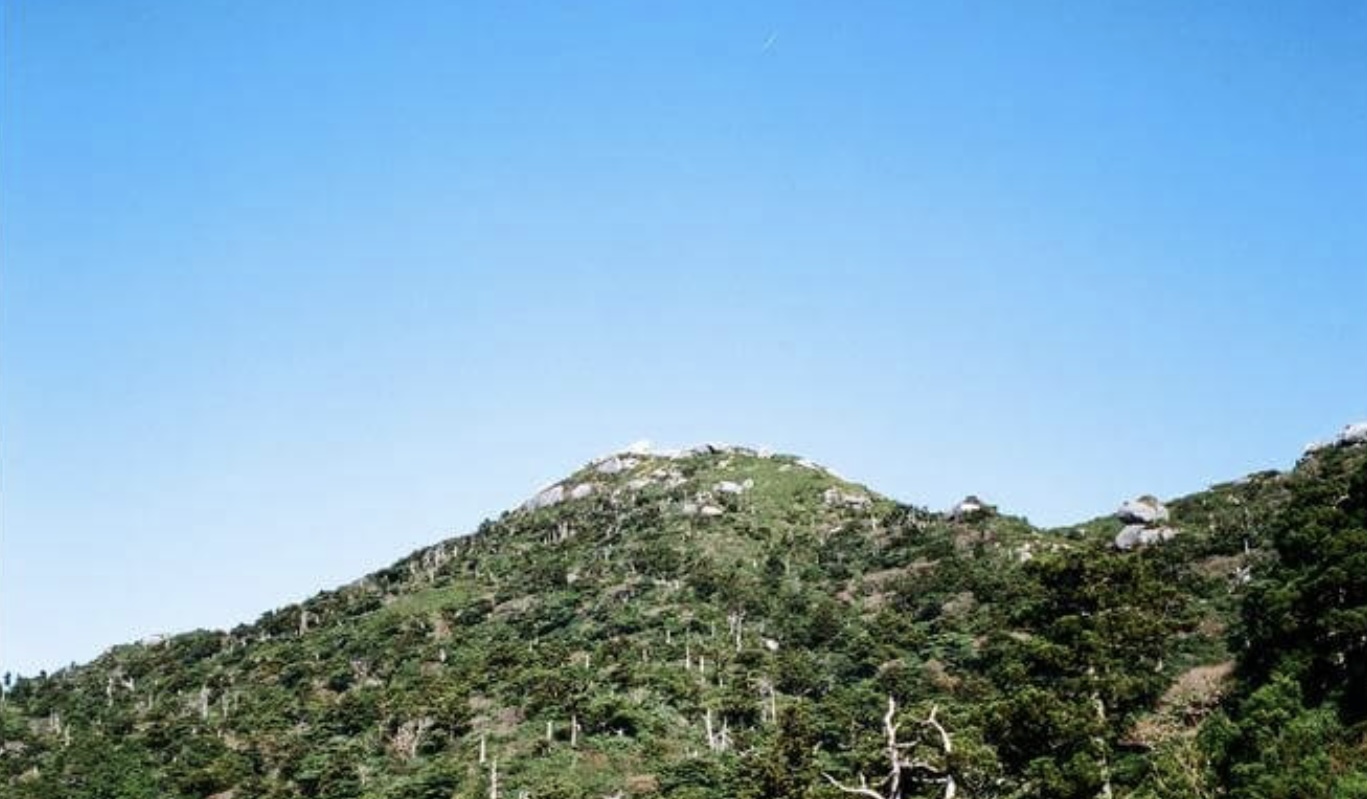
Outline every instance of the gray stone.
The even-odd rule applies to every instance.
[[[950,509],[948,516],[953,521],[962,521],[980,513],[992,513],[995,509],[974,495],[969,495]]]
[[[1116,518],[1128,524],[1153,524],[1169,520],[1169,511],[1163,503],[1154,497],[1146,495],[1123,503],[1115,514]]]
[[[1116,548],[1125,551],[1138,547],[1151,545],[1163,542],[1171,539],[1177,535],[1177,531],[1170,527],[1149,527],[1138,523],[1125,526],[1113,541]]]
[[[1338,435],[1337,440],[1338,445],[1343,446],[1349,446],[1367,443],[1367,422],[1359,422],[1347,425],[1343,431]]]
[[[542,491],[523,504],[523,510],[533,511],[552,506],[557,504],[565,499],[565,490],[563,486],[557,484]]]
[[[713,490],[718,493],[740,495],[747,489],[743,484],[731,481],[722,481],[714,485]]]
[[[587,498],[594,493],[595,487],[592,483],[580,483],[573,488],[570,493],[570,498],[576,500]]]
[[[601,474],[606,475],[613,475],[630,469],[636,466],[640,462],[637,458],[629,457],[612,456],[598,464],[596,471]]]
[[[1347,424],[1333,439],[1326,441],[1319,441],[1311,443],[1304,448],[1304,455],[1311,455],[1321,451],[1337,447],[1348,447],[1367,444],[1367,421]]]

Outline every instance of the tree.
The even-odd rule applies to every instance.
[[[1239,655],[1240,688],[1229,719],[1211,726],[1209,746],[1235,799],[1367,795],[1367,770],[1362,767],[1361,724],[1367,720],[1367,459],[1355,453],[1336,451],[1318,455],[1291,476],[1289,501],[1271,522],[1271,536],[1277,557],[1262,568],[1262,576],[1250,586],[1232,642]]]
[[[1347,724],[1367,718],[1367,460],[1340,477],[1299,475],[1293,484],[1290,503],[1274,521],[1272,535],[1278,559],[1267,568],[1264,578],[1254,582],[1243,605],[1240,667],[1246,686],[1265,685],[1277,673],[1285,673],[1298,681],[1309,706],[1329,699],[1336,702]]]
[[[747,761],[742,770],[737,796],[741,799],[805,799],[817,781],[817,772],[813,757],[818,738],[809,707],[802,701],[780,710],[777,729],[764,747]]]
[[[897,705],[893,697],[888,696],[888,708],[883,720],[888,771],[876,788],[870,786],[865,775],[860,773],[858,786],[849,785],[836,779],[829,774],[822,774],[828,782],[844,793],[875,799],[903,799],[913,783],[938,783],[943,785],[943,799],[956,799],[958,783],[953,765],[953,738],[937,718],[939,706],[932,706],[926,717],[919,722],[920,726],[934,731],[933,759],[908,757],[906,753],[921,748],[917,741],[905,742],[899,739],[900,724],[897,720]]]
[[[1112,792],[1112,762],[1117,742],[1135,713],[1148,709],[1169,681],[1160,668],[1170,637],[1189,624],[1184,598],[1173,588],[1177,581],[1164,560],[1149,552],[1125,553],[1073,550],[1026,564],[1031,587],[1012,621],[1017,630],[996,637],[988,650],[989,672],[1001,695],[991,706],[987,718],[990,737],[1008,768],[1026,775],[1037,795],[1049,797],[1109,797]]]

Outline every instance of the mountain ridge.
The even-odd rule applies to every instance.
[[[891,700],[907,731],[941,725],[956,741],[954,753],[937,748],[935,736],[903,739],[925,765],[897,788],[898,796],[941,795],[951,781],[963,795],[1182,795],[1161,790],[1219,718],[1237,718],[1240,613],[1275,569],[1280,520],[1305,495],[1346,482],[1365,468],[1367,448],[1350,435],[1306,454],[1287,472],[1263,472],[1160,503],[1142,497],[1117,514],[1046,531],[973,498],[944,513],[899,503],[797,456],[716,444],[656,454],[637,446],[596,458],[470,533],[422,547],[384,568],[222,632],[202,630],[112,648],[89,663],[7,686],[0,722],[0,782],[16,797],[84,796],[347,797],[514,796],[833,796],[880,767],[880,721]],[[1137,520],[1177,531],[1125,549],[1118,538]]]

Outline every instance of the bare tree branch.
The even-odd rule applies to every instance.
[[[827,773],[823,772],[823,776],[834,786],[842,792],[870,797],[870,799],[886,799],[883,795],[869,788],[866,780],[861,773],[860,778],[861,786],[857,788],[844,785]]]
[[[856,787],[843,784],[830,775],[823,772],[823,776],[834,786],[843,792],[875,799],[903,799],[902,780],[904,773],[919,782],[939,783],[944,785],[943,799],[954,799],[957,795],[957,784],[951,771],[949,760],[953,753],[953,745],[950,733],[937,718],[938,706],[933,706],[926,718],[918,723],[934,730],[938,736],[943,757],[943,766],[937,767],[923,759],[903,760],[902,752],[923,745],[916,742],[900,743],[897,739],[899,726],[896,722],[897,705],[893,697],[888,697],[888,709],[883,718],[889,772],[885,781],[886,793],[881,793],[869,787],[864,774],[860,774],[860,785]]]

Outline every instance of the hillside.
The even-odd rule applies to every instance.
[[[1335,536],[1367,528],[1354,503],[1367,507],[1367,449],[1350,436],[1307,454],[1291,472],[1265,472],[1164,503],[1130,502],[1124,514],[1044,531],[975,499],[947,514],[901,505],[800,458],[719,445],[660,455],[637,449],[596,461],[466,536],[439,542],[371,575],[227,631],[200,631],[114,648],[91,663],[13,684],[0,711],[0,795],[10,797],[640,797],[1029,796],[1367,796],[1360,717],[1338,688],[1360,677],[1363,647],[1350,633],[1367,620],[1359,571],[1342,577],[1343,600],[1315,612],[1343,622],[1319,639],[1296,638],[1310,627],[1290,589],[1325,571],[1304,549],[1312,532],[1324,552],[1352,555]],[[1325,759],[1316,787],[1278,783],[1279,768],[1300,768],[1296,741],[1253,740],[1263,729],[1294,722],[1308,713]],[[1280,722],[1254,719],[1264,686],[1278,686]],[[1250,765],[1268,748],[1289,753],[1283,765]],[[1258,626],[1278,614],[1303,622]]]

